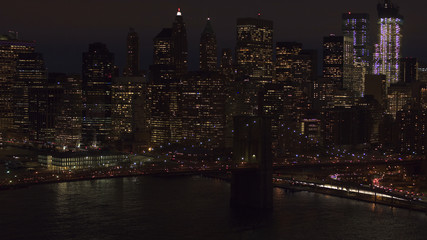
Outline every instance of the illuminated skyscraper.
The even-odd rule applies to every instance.
[[[82,112],[83,108],[82,95],[82,81],[80,75],[51,74],[49,74],[50,82],[62,89],[60,98],[59,99],[59,105],[55,123],[56,133],[55,141],[56,145],[63,149],[79,147],[82,139]]]
[[[32,42],[19,40],[16,32],[11,31],[8,35],[0,36],[0,137],[6,137],[12,128],[14,120],[15,103],[14,100],[14,86],[17,80],[17,65],[20,53],[33,53],[35,50],[35,42]]]
[[[136,107],[136,101],[141,97],[146,95],[147,88],[146,83],[146,78],[142,76],[140,77],[122,77],[113,79],[112,92],[112,114],[113,136],[115,140],[120,140],[125,138],[123,137],[131,137],[136,127],[136,121],[142,120],[144,119],[135,119],[134,115],[136,112],[135,105]]]
[[[238,74],[239,78],[248,78],[259,84],[264,84],[272,81],[274,72],[273,57],[273,22],[259,18],[242,18],[237,20],[237,37],[236,54]]]
[[[163,28],[162,30],[153,40],[154,49],[153,54],[153,64],[156,65],[172,65],[174,61],[173,59],[172,50],[172,29],[170,28]]]
[[[200,70],[203,71],[215,71],[217,68],[217,45],[216,36],[213,30],[210,19],[208,17],[206,25],[201,36],[200,43]]]
[[[294,82],[300,84],[310,82],[316,77],[316,56],[315,52],[308,50],[302,50],[302,43],[290,42],[277,42],[276,47],[276,71],[275,82]]]
[[[393,84],[388,87],[387,94],[387,113],[391,115],[395,118],[396,118],[396,116],[397,112],[403,110],[406,104],[410,103],[413,99],[413,90],[410,85],[402,83],[396,83],[398,84]]]
[[[288,81],[292,81],[292,75],[295,59],[298,57],[302,50],[302,43],[292,42],[276,42],[276,81],[279,82]]]
[[[427,120],[427,109],[421,107],[419,103],[413,103],[405,106],[401,111],[397,112],[396,121],[398,132],[397,146],[400,153],[406,153],[411,155],[418,154],[426,154],[427,150],[426,148]]]
[[[344,37],[352,43],[350,45],[353,50],[353,57],[347,59],[347,63],[344,72],[343,87],[351,91],[356,96],[360,97],[364,95],[365,75],[369,72],[371,56],[369,46],[369,14],[361,14],[348,12],[342,15],[342,29]]]
[[[172,52],[174,64],[175,65],[176,77],[180,77],[187,72],[188,68],[188,46],[186,28],[183,18],[182,13],[179,7],[172,29]]]
[[[197,148],[202,148],[211,150],[224,147],[225,122],[226,118],[225,113],[225,102],[226,98],[225,85],[225,79],[223,75],[217,72],[207,72],[202,71],[198,72],[190,72],[182,79],[181,109],[182,115],[182,135],[188,145],[193,145]]]
[[[375,45],[375,51],[373,71],[374,74],[381,74],[386,75],[387,86],[399,82],[400,67],[399,60],[401,56],[401,45],[402,33],[403,17],[399,13],[399,8],[392,3],[391,0],[384,0],[383,3],[378,4],[379,24],[379,43]]]
[[[352,45],[353,43],[354,49],[355,63],[362,63],[367,66],[369,65],[370,61],[369,36],[369,14],[361,14],[348,12],[342,15],[342,26],[343,36],[349,37],[353,40]]]
[[[47,86],[47,73],[42,55],[39,53],[20,53],[18,57],[17,66],[17,77],[13,87],[13,99],[15,104],[14,109],[14,132],[17,138],[23,140],[39,140],[39,131],[44,127],[43,119],[39,118],[42,109],[39,107],[44,103],[41,103],[42,99],[41,94],[43,94],[41,90]]]
[[[150,118],[149,122],[151,134],[151,139],[150,141],[153,147],[160,146],[169,142],[173,139],[179,139],[179,130],[180,130],[178,114],[178,97],[179,93],[178,89],[179,81],[176,71],[177,67],[175,60],[176,55],[174,49],[175,42],[174,39],[174,29],[170,28],[164,28],[154,39],[153,65],[150,68],[150,83],[148,89],[148,97],[150,112]],[[182,16],[179,11],[177,18]]]
[[[124,70],[124,75],[127,76],[135,76],[139,75],[140,67],[139,44],[139,40],[138,35],[133,28],[130,28],[127,38],[127,61],[126,66]]]
[[[154,49],[153,50],[153,65],[150,66],[150,75],[152,80],[157,83],[168,81],[175,79],[175,73],[174,58],[172,52],[172,28],[164,28],[153,40]]]
[[[150,111],[150,120],[149,120],[151,135],[151,139],[150,141],[153,147],[164,145],[172,141],[181,140],[181,127],[180,118],[178,109],[180,92],[178,82],[154,82],[149,85],[148,92],[148,96]]]
[[[111,92],[112,80],[114,69],[113,60],[114,62],[114,54],[109,52],[105,44],[101,43],[94,43],[89,45],[89,51],[84,53],[83,54],[83,61],[82,72],[84,104],[83,135],[83,140],[86,145],[91,145],[95,146],[100,142],[104,142],[109,139],[112,130],[111,119]]]
[[[345,84],[352,81],[351,79],[353,76],[353,65],[354,53],[351,38],[342,36],[336,36],[332,34],[330,36],[324,37],[323,42],[323,77],[333,80],[338,88],[343,88]]]
[[[344,62],[344,36],[339,36],[331,35],[327,37],[324,37],[323,42],[323,77],[328,78],[334,80],[338,87],[342,87],[343,82]]]

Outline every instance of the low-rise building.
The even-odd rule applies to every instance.
[[[122,163],[130,161],[130,157],[131,156],[119,153],[97,152],[49,152],[51,153],[42,154],[38,156],[38,161],[42,166],[47,168],[50,170],[63,170],[84,169],[97,168],[117,166]]]

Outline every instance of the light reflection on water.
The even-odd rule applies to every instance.
[[[274,188],[274,210],[270,213],[259,213],[251,211],[234,211],[229,209],[229,183],[198,177],[167,178],[142,177],[138,178],[110,179],[44,185],[36,186],[26,189],[0,192],[0,225],[1,239],[160,239],[424,239],[427,234],[427,214],[379,205],[305,192],[289,193],[281,189]]]

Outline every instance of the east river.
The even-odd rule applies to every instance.
[[[0,192],[0,239],[129,239],[329,239],[427,239],[427,215],[424,213],[313,193],[304,192],[288,193],[281,189],[274,188],[274,209],[271,213],[239,212],[230,209],[229,204],[230,185],[224,181],[195,177],[146,177],[120,178],[38,185],[27,188]]]

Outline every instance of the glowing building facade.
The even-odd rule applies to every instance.
[[[179,99],[181,95],[179,88],[180,79],[185,75],[188,69],[188,47],[186,29],[181,10],[179,8],[172,28],[164,28],[154,39],[154,61],[152,66],[150,66],[150,84],[148,88],[148,97],[150,112],[150,118],[149,122],[151,134],[151,143],[154,147],[176,141],[181,139],[181,124],[179,106]]]
[[[42,89],[46,86],[47,80],[47,71],[44,64],[43,56],[39,53],[20,53],[17,62],[17,75],[16,80],[13,86],[14,116],[14,131],[16,138],[17,138],[23,141],[28,140],[36,140],[40,139],[38,135],[41,128],[43,128],[43,124],[40,120],[39,116],[43,110],[38,108],[42,107],[41,99],[44,97],[41,96]]]
[[[371,55],[369,47],[369,15],[365,14],[353,13],[349,12],[342,15],[342,30],[344,38],[350,41],[350,45],[353,50],[353,56],[348,59],[347,65],[344,70],[344,78],[343,87],[351,91],[354,95],[359,97],[364,96],[365,75],[369,72],[369,70],[371,59]]]
[[[59,99],[59,109],[58,109],[55,123],[56,133],[55,142],[58,147],[63,149],[80,147],[82,136],[82,111],[83,107],[82,96],[82,81],[80,75],[75,75],[55,74],[49,74],[49,77],[56,83],[58,87],[62,89],[60,98]]]
[[[332,34],[331,35],[323,38],[323,77],[331,79],[335,82],[337,86],[341,88],[343,86],[344,66],[344,36],[336,36]]]
[[[343,36],[346,36],[352,38],[354,49],[355,63],[363,63],[363,65],[369,65],[370,61],[369,38],[369,15],[365,14],[353,13],[349,12],[342,15],[342,26]]]
[[[243,18],[237,20],[237,36],[236,55],[238,74],[240,78],[248,78],[257,83],[264,84],[272,81],[274,71],[273,58],[273,21],[265,20],[258,18]]]
[[[316,72],[317,52],[312,50],[302,50],[302,43],[292,42],[277,42],[276,47],[276,58],[275,73],[275,77],[274,81],[277,83],[284,82],[292,82],[300,84],[310,82],[316,78]]]
[[[392,3],[391,0],[386,0],[382,3],[378,4],[379,23],[379,43],[375,45],[375,51],[373,71],[374,74],[381,74],[386,75],[387,86],[399,82],[400,66],[399,62],[401,57],[401,45],[402,33],[403,17],[399,13],[399,8]]]
[[[8,136],[13,126],[14,122],[15,103],[14,99],[15,85],[17,82],[17,73],[18,75],[17,67],[19,56],[19,54],[28,53],[33,53],[35,50],[35,42],[31,42],[18,40],[18,33],[12,31],[7,35],[0,36],[0,136],[3,137]]]
[[[296,59],[302,51],[302,43],[292,42],[276,42],[276,65],[275,69],[276,75],[275,82],[293,81],[293,74],[292,74],[294,66]]]
[[[123,139],[128,136],[132,137],[133,132],[136,128],[136,125],[138,121],[145,122],[143,125],[146,125],[145,115],[142,115],[142,119],[136,119],[135,115],[139,110],[143,110],[145,106],[142,106],[142,109],[136,109],[136,105],[139,98],[145,97],[147,91],[146,80],[147,79],[143,76],[139,77],[121,77],[113,79],[112,92],[112,124],[113,136],[114,140],[118,140]]]
[[[400,111],[404,109],[405,105],[411,102],[413,93],[412,92],[411,86],[410,86],[406,84],[398,83],[400,84],[394,84],[389,87],[387,93],[387,113],[392,115],[395,119],[398,111]]]
[[[101,43],[94,43],[89,45],[89,51],[84,53],[83,52],[82,80],[84,105],[83,126],[83,140],[86,144],[96,146],[98,142],[109,140],[112,128],[111,121],[111,93],[112,79],[114,71],[114,67],[113,63],[115,55],[108,50],[105,44]]]
[[[225,102],[226,98],[225,83],[225,79],[223,75],[219,73],[210,71],[202,71],[198,72],[189,72],[182,80],[180,103],[180,110],[182,113],[182,135],[185,142],[189,145],[193,145],[198,148],[202,148],[211,150],[225,147],[224,146],[225,122],[226,118],[225,114]]]

